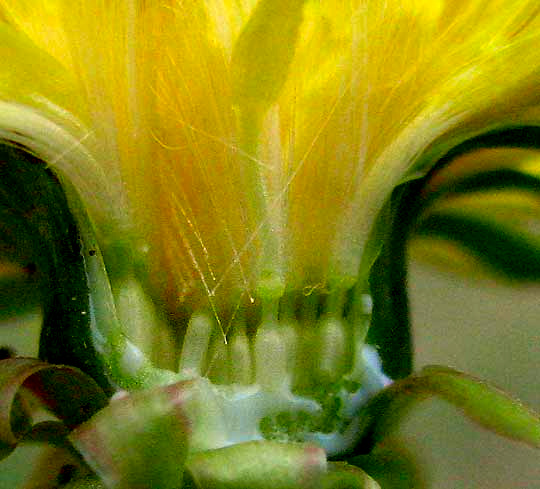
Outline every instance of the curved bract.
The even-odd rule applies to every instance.
[[[439,395],[475,417],[490,401],[500,407],[493,417],[482,417],[483,425],[536,445],[536,417],[474,379],[438,370],[387,385],[412,373],[412,359],[405,291],[405,240],[411,231],[448,240],[461,237],[465,245],[507,274],[496,247],[476,246],[484,232],[500,237],[507,231],[468,209],[465,215],[445,206],[423,213],[428,203],[440,203],[439,196],[489,189],[496,180],[537,195],[536,174],[489,168],[491,180],[459,173],[445,188],[437,168],[480,146],[538,145],[540,120],[540,13],[534,0],[395,0],[121,0],[0,0],[0,169],[6,173],[0,196],[24,187],[34,199],[0,201],[14,234],[26,236],[44,279],[45,314],[40,351],[44,359],[76,365],[94,377],[106,391],[125,389],[131,393],[113,402],[69,438],[107,487],[127,487],[146,478],[162,477],[155,487],[179,487],[186,465],[185,487],[268,487],[268,473],[275,473],[282,487],[367,487],[374,482],[352,466],[326,463],[326,458],[375,449],[400,401]],[[510,232],[504,246],[536,251],[536,245]],[[143,465],[154,447],[164,453],[162,469]],[[251,457],[258,463],[226,468],[231,460]],[[378,425],[373,412],[379,408],[389,413]],[[170,428],[174,434],[172,445],[158,433]],[[357,463],[370,472],[374,458]],[[178,451],[178,469],[167,450]],[[138,449],[124,454],[122,447],[139,445]],[[505,415],[519,421],[505,425]],[[455,232],[466,224],[468,233]]]
[[[537,281],[539,276],[539,243],[537,234],[539,177],[539,160],[538,144],[540,133],[539,127],[521,127],[490,133],[473,139],[457,148],[441,161],[440,168],[432,172],[423,191],[424,199],[408,214],[415,217],[409,221],[416,233],[411,246],[414,255],[423,254],[425,260],[438,263],[470,277],[489,278],[494,273],[501,279],[513,281]]]
[[[72,214],[58,179],[45,167],[44,163],[16,146],[9,146],[4,143],[0,148],[1,211],[3,218],[3,227],[9,232],[3,235],[3,242],[18,254],[23,254],[27,265],[39,272],[44,321],[40,343],[43,358],[54,363],[65,363],[79,367],[91,374],[104,386],[108,385],[104,367],[97,357],[91,336],[90,324],[95,320],[91,313],[91,300],[88,286],[86,261],[98,252],[87,241],[83,248],[78,226]]]
[[[367,341],[377,345],[387,373],[394,379],[410,375],[412,368],[412,347],[408,323],[408,308],[406,288],[406,262],[409,257],[434,266],[447,273],[458,274],[474,280],[501,280],[511,283],[534,282],[540,278],[540,242],[536,231],[538,223],[538,200],[540,188],[538,144],[540,140],[540,128],[536,126],[516,126],[488,132],[464,141],[443,155],[425,176],[406,182],[395,189],[386,211],[388,224],[382,238],[384,244],[370,275],[370,283],[375,305]]]

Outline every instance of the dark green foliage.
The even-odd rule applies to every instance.
[[[39,280],[44,319],[40,341],[39,357],[50,362],[73,365],[88,373],[105,389],[109,389],[109,383],[95,353],[90,330],[90,323],[92,318],[85,266],[85,260],[93,258],[83,256],[77,225],[71,212],[60,181],[40,160],[30,154],[23,148],[4,142],[0,147],[0,222],[2,227],[10,231],[3,236],[4,243],[15,250],[23,250],[30,259]]]

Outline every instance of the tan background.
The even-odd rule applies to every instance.
[[[487,380],[518,397],[525,403],[540,412],[540,285],[514,286],[486,282],[479,284],[432,270],[413,263],[410,268],[410,296],[415,334],[416,368],[431,364],[449,365]],[[426,402],[417,413],[412,414],[404,430],[411,447],[417,446],[425,462],[430,460],[430,487],[441,489],[540,489],[540,452],[503,439],[477,428],[464,419],[453,409],[441,402]]]

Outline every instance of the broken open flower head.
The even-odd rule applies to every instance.
[[[540,18],[536,1],[302,0],[6,1],[0,1],[0,62],[0,139],[28,151],[47,164],[63,185],[82,239],[91,296],[91,344],[111,384],[130,388],[183,379],[196,379],[207,419],[216,419],[221,436],[205,438],[206,450],[254,440],[315,441],[333,456],[354,446],[358,428],[355,415],[364,401],[389,382],[373,349],[364,345],[371,307],[367,277],[380,247],[377,230],[392,190],[399,184],[425,174],[449,149],[479,134],[509,126],[539,123]]]

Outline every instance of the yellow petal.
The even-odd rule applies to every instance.
[[[474,135],[500,126],[540,122],[540,50],[540,15],[536,0],[311,0],[288,2],[277,0],[50,1],[33,1],[1,0],[0,14],[67,70],[52,91],[40,84],[40,69],[29,62],[34,55],[19,48],[29,68],[25,79],[6,61],[1,76],[12,78],[0,88],[1,100],[8,100],[21,79],[20,101],[36,108],[21,95],[34,90],[72,115],[78,129],[62,122],[58,126],[81,141],[81,131],[91,135],[81,143],[87,162],[70,166],[106,176],[94,198],[84,192],[105,240],[128,239],[148,250],[149,280],[172,304],[190,314],[194,308],[211,307],[219,317],[231,317],[239,306],[278,290],[327,290],[355,282],[376,219],[396,184],[425,172],[450,147]],[[66,86],[74,86],[77,96],[58,99]],[[55,150],[61,155],[68,149],[63,142]],[[76,177],[77,187],[86,185],[81,177]]]

